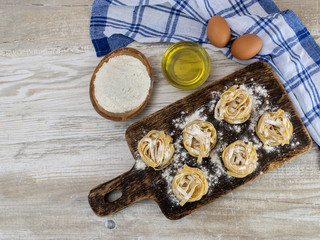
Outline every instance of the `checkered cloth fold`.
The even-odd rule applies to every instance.
[[[320,146],[320,48],[305,27],[294,13],[290,10],[280,11],[272,0],[182,0],[99,0],[95,0],[93,4],[90,28],[90,34],[97,56],[102,56],[117,48],[124,47],[133,41],[144,42],[177,42],[187,40],[196,42],[206,48],[220,50],[230,59],[245,64],[249,64],[261,60],[268,62],[278,75],[314,141]],[[257,34],[263,40],[263,47],[257,56],[249,60],[243,61],[234,58],[231,54],[230,49],[232,41],[238,37],[248,33]],[[232,38],[230,42],[226,47],[218,49],[209,43],[206,33],[206,27],[209,20],[213,15],[219,15],[225,18],[231,28]]]

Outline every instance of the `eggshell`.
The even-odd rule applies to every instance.
[[[261,50],[262,46],[262,41],[260,37],[254,34],[245,34],[236,39],[233,43],[231,47],[231,52],[234,57],[240,60],[245,60],[249,59],[253,57]]]
[[[225,19],[223,17],[216,15],[218,16],[213,16],[209,21],[207,27],[207,34],[208,38],[212,45],[213,45],[220,48],[226,46],[230,40],[231,36],[231,31],[229,26]]]

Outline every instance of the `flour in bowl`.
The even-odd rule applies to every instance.
[[[107,111],[115,113],[123,113],[137,108],[144,102],[148,95],[151,83],[151,80],[145,65],[137,58],[127,55],[122,55],[113,57],[103,64],[97,73],[94,83],[94,87],[95,97],[99,105]]]

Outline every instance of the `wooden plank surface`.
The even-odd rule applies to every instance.
[[[162,214],[156,203],[151,200],[145,200],[109,217],[103,218],[97,217],[90,208],[87,199],[88,191],[94,186],[111,179],[130,169],[134,162],[125,140],[125,131],[130,124],[191,93],[173,88],[163,78],[160,67],[161,57],[169,44],[146,44],[134,43],[129,46],[136,48],[148,57],[154,69],[155,79],[154,90],[149,103],[143,112],[127,122],[119,123],[108,121],[98,115],[91,105],[88,92],[91,75],[100,59],[95,57],[89,36],[88,28],[92,1],[84,0],[73,1],[15,0],[1,0],[0,5],[0,169],[0,239],[195,239],[320,239],[320,151],[314,143],[311,151],[190,215],[178,221],[167,220]],[[320,40],[319,11],[320,0],[275,0],[281,10],[290,8],[297,14],[319,44]],[[211,59],[212,71],[206,85],[244,67],[225,58],[222,54],[208,50]]]

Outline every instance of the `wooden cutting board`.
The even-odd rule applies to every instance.
[[[301,155],[309,150],[312,145],[312,141],[308,133],[280,81],[270,66],[264,62],[256,62],[224,78],[209,85],[129,126],[126,132],[126,139],[131,152],[136,162],[131,170],[115,178],[92,189],[88,197],[91,208],[99,216],[107,216],[127,207],[136,202],[148,198],[155,199],[165,216],[170,219],[178,219],[187,215],[235,189]],[[253,100],[254,109],[249,121],[239,125],[233,125],[215,119],[213,114],[215,105],[224,91],[235,84],[247,88]],[[147,132],[154,130],[162,130],[171,135],[176,150],[173,161],[168,167],[161,171],[157,171],[145,166],[139,155],[137,147],[140,140]],[[204,158],[201,164],[197,163],[196,158],[189,155],[182,145],[182,129],[189,121],[200,119],[211,122],[217,130],[217,144],[208,158]],[[255,133],[255,125],[263,113],[269,111],[275,111],[279,108],[283,109],[289,117],[293,126],[293,135],[289,145],[273,147],[264,147]],[[199,168],[205,172],[209,185],[208,193],[197,202],[187,203],[182,207],[172,192],[171,185],[172,178],[184,164]],[[221,157],[223,147],[239,139],[253,142],[259,158],[257,166],[254,172],[244,178],[235,178],[227,175]],[[114,201],[108,201],[109,194],[116,190],[121,191],[122,196]]]

